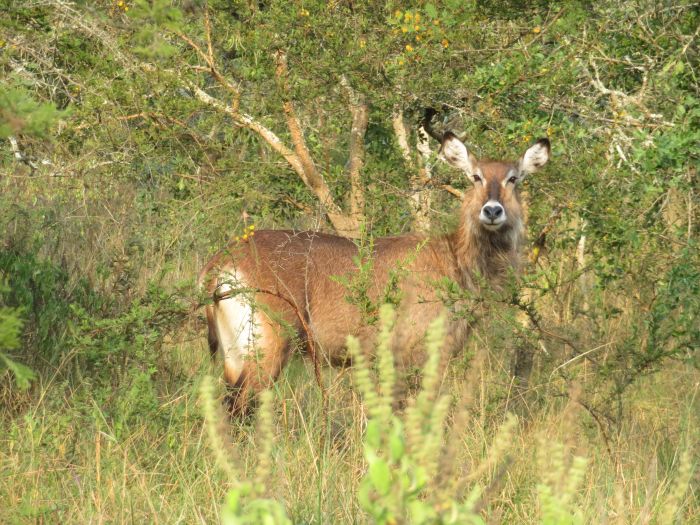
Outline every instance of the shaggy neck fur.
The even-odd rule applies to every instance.
[[[524,238],[524,226],[520,218],[506,224],[495,232],[488,231],[477,222],[472,221],[470,215],[463,211],[463,217],[457,230],[447,237],[453,249],[464,285],[468,285],[473,282],[472,277],[478,274],[496,284],[511,270],[517,271],[520,265],[520,253]]]

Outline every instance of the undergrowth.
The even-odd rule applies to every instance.
[[[600,483],[600,474],[611,475],[608,458],[585,450],[587,440],[580,438],[578,392],[573,391],[568,402],[549,417],[525,428],[512,413],[502,414],[500,423],[492,424],[486,443],[474,442],[471,430],[454,426],[465,421],[478,426],[466,394],[458,396],[447,386],[449,379],[442,368],[440,351],[444,338],[444,318],[437,318],[424,337],[428,356],[422,375],[422,386],[403,411],[396,408],[395,390],[397,377],[389,342],[395,315],[391,304],[380,308],[375,360],[369,360],[354,337],[348,336],[348,346],[353,358],[354,387],[362,398],[353,424],[364,429],[359,443],[352,444],[363,451],[359,477],[354,480],[356,489],[346,495],[354,498],[352,521],[385,524],[478,524],[508,522],[568,525],[591,523],[681,523],[694,512],[693,496],[687,493],[696,464],[693,458],[697,429],[687,428],[678,444],[677,457],[663,479],[649,479],[644,489],[657,503],[641,500],[632,508],[619,498],[626,484],[613,481],[614,488]],[[286,524],[294,522],[277,489],[283,468],[278,467],[280,458],[291,452],[275,437],[279,422],[279,392],[265,391],[262,395],[254,439],[258,442],[250,467],[232,458],[240,458],[245,445],[232,445],[218,405],[212,380],[205,376],[200,393],[208,438],[217,465],[227,477],[230,488],[221,512],[223,524]],[[331,456],[348,450],[344,447],[325,451]],[[441,482],[448,470],[457,479]],[[461,468],[446,465],[463,460]],[[315,516],[324,523],[330,515]],[[526,483],[526,489],[514,486],[519,483]]]

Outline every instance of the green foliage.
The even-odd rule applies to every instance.
[[[154,1],[142,0],[137,0],[129,15],[143,24],[133,38],[135,42],[134,52],[140,56],[150,59],[157,58],[169,58],[178,53],[178,48],[170,43],[158,30],[159,26],[176,32],[180,28],[182,20],[182,14],[180,10],[171,6],[170,0],[158,0]]]
[[[363,235],[358,244],[358,253],[352,258],[357,270],[344,275],[332,275],[331,279],[344,286],[347,292],[345,299],[348,303],[357,307],[361,315],[362,322],[373,326],[378,321],[381,305],[386,304],[398,307],[403,297],[400,285],[402,281],[409,273],[408,268],[425,245],[425,241],[418,243],[415,249],[403,259],[396,261],[388,270],[386,282],[382,289],[378,289],[375,283],[376,274],[374,266],[375,258],[374,237]]]
[[[4,306],[4,296],[7,290],[6,286],[0,283],[0,372],[8,370],[13,374],[16,385],[20,388],[26,388],[30,385],[31,380],[35,378],[35,373],[28,367],[10,358],[7,353],[16,350],[20,347],[21,343],[20,335],[22,330],[23,324],[21,317],[21,310],[17,308],[12,308]]]
[[[422,388],[415,402],[407,411],[403,421],[393,409],[395,378],[393,355],[390,347],[391,331],[394,320],[394,312],[391,305],[384,305],[380,311],[380,329],[376,347],[378,377],[375,384],[370,367],[357,339],[349,335],[348,346],[353,358],[355,382],[363,397],[367,412],[367,425],[363,446],[367,472],[361,482],[358,494],[359,503],[375,523],[384,524],[404,522],[419,524],[436,523],[485,523],[473,509],[479,493],[473,493],[467,501],[440,501],[440,495],[430,494],[429,483],[436,475],[439,456],[443,448],[445,420],[451,400],[449,396],[438,396],[440,351],[444,338],[444,318],[438,318],[431,326],[426,335],[426,347],[429,357],[424,369]]]
[[[22,310],[28,318],[32,336],[25,341],[26,349],[31,348],[51,362],[57,362],[69,346],[67,339],[75,318],[72,311],[73,305],[82,303],[87,307],[100,307],[99,299],[91,293],[85,282],[76,284],[69,282],[69,276],[65,270],[47,260],[39,260],[34,254],[23,251],[6,250],[0,253],[0,270],[5,277],[8,287],[4,294],[6,303]]]
[[[4,140],[10,136],[22,134],[44,138],[49,136],[49,132],[58,119],[65,116],[67,112],[58,110],[52,102],[41,102],[32,97],[31,92],[17,80],[10,79],[0,91],[0,140]]]
[[[0,385],[0,441],[2,522],[153,521],[215,522],[228,487],[200,445],[201,426],[194,385],[209,369],[200,324],[189,308],[193,292],[177,283],[193,280],[206,258],[251,219],[260,227],[327,229],[325,207],[278,153],[251,130],[234,124],[229,113],[200,103],[193,85],[257,120],[293,149],[283,102],[292,100],[311,157],[341,209],[349,208],[350,98],[341,78],[370,105],[362,171],[367,239],[411,230],[411,198],[416,187],[429,192],[433,231],[447,231],[457,204],[439,186],[470,187],[463,178],[437,162],[427,185],[418,177],[421,164],[403,156],[391,120],[400,109],[408,126],[411,149],[425,106],[437,109],[436,126],[461,132],[476,156],[515,159],[539,135],[552,138],[553,160],[546,170],[525,180],[531,240],[538,240],[536,261],[516,287],[496,292],[475,276],[476,294],[451,281],[438,284],[449,313],[469,320],[474,332],[465,353],[470,369],[481,351],[489,365],[472,381],[478,398],[456,430],[442,393],[458,397],[466,381],[459,366],[437,388],[427,370],[423,389],[402,415],[391,408],[389,355],[377,358],[378,380],[367,363],[372,390],[362,391],[369,418],[366,434],[340,374],[327,389],[341,397],[327,408],[301,363],[276,395],[281,408],[273,439],[259,439],[256,429],[236,428],[234,440],[244,459],[227,478],[237,480],[223,513],[235,523],[270,516],[277,522],[361,521],[396,514],[430,522],[481,498],[481,517],[497,522],[598,523],[691,522],[698,505],[691,495],[694,450],[681,444],[679,392],[693,399],[699,358],[698,140],[697,35],[700,13],[693,2],[468,2],[448,0],[408,4],[366,2],[118,1],[77,2],[4,0],[0,25],[0,270],[7,287],[0,294],[0,368],[11,371]],[[534,350],[534,368],[527,396],[528,428],[551,427],[571,383],[581,382],[583,414],[566,435],[582,441],[587,470],[553,439],[542,444],[504,415],[513,404],[511,355],[521,343]],[[364,240],[353,273],[339,276],[367,322],[381,326],[381,303],[399,304],[406,260],[391,272],[386,290],[372,290],[372,243]],[[459,447],[451,458],[460,490],[443,490],[438,459],[443,442]],[[277,49],[288,57],[289,93],[274,73]],[[211,76],[206,20],[210,22],[212,55],[228,86]],[[276,480],[274,494],[257,487],[258,466]],[[25,390],[30,373],[41,379]],[[697,401],[684,400],[696,414]]]

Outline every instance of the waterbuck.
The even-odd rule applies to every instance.
[[[348,290],[336,277],[356,274],[358,247],[353,241],[339,236],[311,231],[263,230],[233,242],[213,258],[200,273],[199,282],[214,299],[206,308],[210,351],[223,351],[225,379],[231,387],[230,408],[233,414],[246,412],[251,395],[270,385],[277,377],[288,359],[294,338],[304,340],[314,352],[314,358],[341,365],[349,361],[345,345],[347,334],[355,335],[369,351],[376,331],[358,306],[347,301]],[[529,148],[517,162],[478,161],[455,135],[448,132],[442,137],[441,158],[467,175],[474,187],[465,195],[457,228],[450,234],[432,237],[410,234],[374,239],[372,258],[373,264],[367,296],[376,302],[385,292],[390,281],[401,294],[392,346],[399,367],[421,365],[424,358],[421,341],[427,327],[445,308],[436,291],[436,283],[448,279],[474,291],[477,276],[493,282],[518,267],[525,226],[518,188],[525,175],[536,171],[550,159],[550,143],[542,138]],[[454,353],[462,349],[469,327],[465,320],[451,320],[448,325],[445,351]]]

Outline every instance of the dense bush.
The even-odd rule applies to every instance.
[[[700,334],[698,158],[700,107],[697,76],[699,11],[694,3],[635,0],[620,2],[340,2],[114,0],[30,2],[3,0],[0,21],[0,445],[2,521],[156,521],[216,522],[225,493],[236,486],[225,518],[236,522],[249,508],[295,522],[390,520],[390,516],[449,520],[449,513],[497,522],[680,522],[698,513],[697,485],[693,472]],[[522,275],[505,288],[469,295],[451,282],[440,283],[450,313],[474,320],[473,335],[462,356],[439,374],[440,380],[415,399],[438,418],[425,426],[438,456],[443,444],[455,445],[453,487],[418,472],[423,465],[409,445],[409,413],[391,411],[384,396],[376,413],[367,382],[349,389],[346,373],[324,370],[324,390],[317,389],[305,365],[295,361],[263,404],[261,429],[234,423],[211,434],[240,460],[222,473],[201,443],[202,418],[195,402],[198,382],[210,369],[194,277],[210,255],[247,226],[336,230],[360,239],[356,274],[336,276],[369,323],[380,323],[381,302],[400,303],[400,292],[390,286],[380,301],[368,295],[372,238],[416,229],[438,234],[454,226],[455,197],[470,184],[437,160],[437,144],[419,132],[428,109],[434,129],[458,132],[478,157],[515,158],[539,135],[551,138],[554,156],[548,168],[525,182],[530,242]],[[259,458],[279,460],[260,471],[276,485],[274,494],[252,482]],[[504,428],[510,437],[503,463],[488,459]],[[380,379],[390,368],[379,358]],[[391,457],[391,443],[406,451]]]

